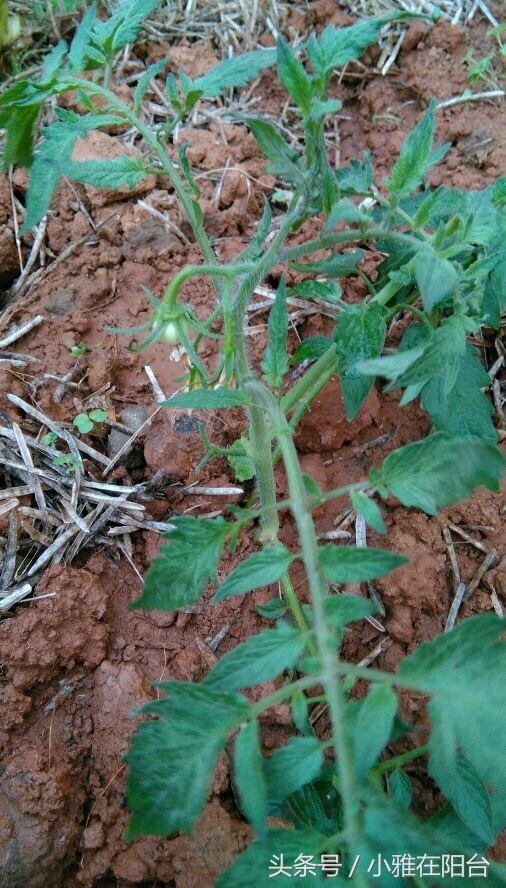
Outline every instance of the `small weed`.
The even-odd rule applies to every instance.
[[[77,359],[81,357],[89,351],[90,351],[90,347],[86,343],[82,342],[78,344],[71,347],[70,350],[71,355]]]
[[[140,76],[131,103],[124,103],[108,86],[114,59],[132,42],[158,0],[126,0],[105,20],[90,6],[69,47],[62,41],[48,57],[39,81],[20,80],[0,97],[0,126],[7,129],[3,163],[31,167],[24,232],[45,216],[61,176],[98,187],[132,186],[154,171],[164,175],[181,203],[204,261],[177,270],[160,301],[146,291],[154,307],[150,322],[116,333],[147,336],[135,348],[146,348],[156,340],[184,345],[189,366],[184,389],[165,404],[169,408],[220,410],[241,406],[248,418],[248,432],[226,451],[205,439],[206,459],[226,456],[239,477],[256,479],[256,499],[215,518],[178,515],[133,607],[171,611],[193,607],[211,582],[216,603],[279,582],[285,600],[260,607],[269,626],[221,656],[202,682],[162,681],[162,698],[143,707],[151,717],[137,726],[128,755],[129,841],[142,834],[161,836],[191,831],[203,809],[218,756],[227,748],[233,761],[233,786],[239,809],[252,826],[256,838],[218,879],[216,888],[268,888],[275,865],[317,887],[327,885],[322,854],[351,886],[391,888],[397,881],[388,868],[372,875],[366,864],[372,858],[441,861],[439,870],[407,872],[400,885],[445,885],[450,877],[441,862],[454,858],[485,866],[489,885],[505,884],[504,870],[495,862],[478,863],[506,823],[506,786],[501,751],[506,731],[504,623],[491,612],[469,619],[406,656],[395,674],[350,663],[340,653],[347,625],[375,613],[374,603],[361,596],[335,593],[336,584],[368,582],[400,567],[406,559],[386,549],[320,543],[312,516],[315,507],[347,495],[351,505],[378,534],[386,531],[380,502],[390,497],[432,516],[482,486],[497,490],[505,461],[497,447],[488,389],[491,383],[475,343],[481,326],[497,329],[506,306],[506,179],[475,192],[428,185],[428,174],[451,147],[434,144],[436,109],[433,101],[406,139],[387,179],[378,184],[370,153],[335,170],[326,153],[324,124],[341,106],[327,94],[335,69],[360,56],[388,21],[417,17],[402,11],[340,29],[330,25],[295,51],[280,38],[276,46],[226,60],[200,78],[167,73],[168,60],[157,61]],[[275,217],[268,201],[250,243],[230,263],[220,263],[207,232],[199,190],[183,146],[176,166],[166,145],[200,99],[214,99],[274,66],[304,132],[304,148],[297,151],[273,121],[246,115],[241,118],[258,143],[287,209]],[[394,450],[361,480],[326,492],[301,470],[293,432],[315,397],[338,373],[348,420],[354,419],[378,377],[386,380],[386,391],[402,390],[401,406],[418,399],[434,430],[425,438]],[[331,335],[305,339],[293,355],[288,353],[288,273],[293,269],[304,279],[291,289],[306,299],[333,303],[341,309]],[[91,131],[116,124],[131,126],[143,138],[143,159],[124,157],[77,162],[72,157],[75,141]],[[251,364],[245,333],[247,307],[258,285],[280,267],[284,269],[269,315],[267,343],[258,373]],[[426,759],[428,776],[446,801],[436,815],[426,819],[413,810],[408,761]],[[260,741],[263,713],[282,702],[291,708],[294,736],[266,758]],[[181,286],[194,276],[208,276],[216,291],[216,305],[203,321],[179,299]],[[155,130],[147,127],[140,109],[151,81],[161,77],[173,114]],[[398,692],[427,699],[428,744],[417,745],[415,730],[398,715]],[[239,537],[255,528],[261,546],[217,583],[217,566],[224,551],[235,553]],[[400,313],[410,319],[399,348],[384,352],[387,329]],[[354,275],[367,283],[367,293],[357,305],[344,301],[341,281]],[[328,741],[315,735],[310,716],[313,705],[325,701],[330,721]],[[294,563],[305,572],[310,603],[300,604],[289,575]],[[290,511],[298,536],[290,551],[280,539],[280,513]],[[87,112],[80,114],[57,105],[58,95],[77,91]],[[85,434],[106,417],[102,410],[76,416],[73,423]],[[366,247],[382,256],[372,279],[360,268]],[[287,482],[287,499],[278,499],[273,469],[281,460]],[[56,121],[37,134],[39,117],[47,101],[56,106]],[[201,353],[209,338],[219,342],[218,360],[210,370]],[[323,221],[323,230],[311,240],[300,236],[304,222],[315,217]],[[392,756],[388,745],[403,736],[410,752]],[[276,689],[262,696],[245,693],[267,682]],[[294,384],[289,368],[309,365]],[[71,454],[56,459],[72,471]],[[318,863],[301,871],[303,860]]]
[[[106,420],[108,415],[106,411],[101,409],[94,409],[86,413],[80,413],[73,419],[73,423],[81,434],[86,434],[92,432],[96,425]]]

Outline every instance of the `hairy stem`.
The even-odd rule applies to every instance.
[[[247,391],[269,414],[277,435],[286,470],[293,512],[299,535],[302,553],[312,601],[315,631],[322,668],[322,679],[328,700],[344,815],[346,834],[351,847],[358,847],[360,828],[359,796],[355,785],[353,760],[349,735],[345,720],[345,700],[343,690],[336,675],[336,661],[335,640],[328,628],[325,616],[325,601],[328,596],[328,589],[321,572],[318,556],[318,542],[312,517],[307,505],[307,498],[298,457],[287,420],[271,393],[255,379],[246,383]],[[357,885],[362,880],[357,878]]]

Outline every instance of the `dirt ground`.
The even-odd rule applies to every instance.
[[[151,683],[163,677],[200,680],[218,656],[266,625],[254,608],[277,592],[272,588],[209,606],[210,591],[188,614],[128,612],[128,605],[140,592],[140,578],[128,562],[104,549],[81,556],[73,565],[50,567],[37,587],[36,595],[52,595],[19,608],[0,625],[1,687],[0,888],[125,888],[130,885],[205,888],[247,843],[251,832],[236,810],[225,756],[219,763],[208,804],[194,834],[165,840],[142,838],[127,846],[123,838],[127,817],[122,759],[135,723],[130,711],[156,692]],[[158,344],[139,354],[124,350],[125,339],[106,334],[104,327],[141,324],[149,315],[141,284],[160,294],[166,281],[183,264],[200,261],[187,226],[165,181],[152,178],[130,195],[102,194],[89,187],[61,185],[47,227],[47,254],[60,257],[67,246],[96,231],[96,236],[53,265],[35,288],[8,302],[0,324],[5,331],[39,313],[45,321],[19,344],[23,352],[39,359],[36,371],[65,375],[76,366],[69,349],[84,340],[90,349],[79,361],[79,389],[67,389],[59,404],[54,399],[56,380],[33,389],[30,372],[0,367],[0,389],[33,401],[56,420],[68,420],[77,413],[75,403],[111,384],[96,400],[117,421],[133,406],[156,406],[144,365],[149,363],[166,395],[174,391],[180,365],[170,359],[170,347]],[[483,491],[434,519],[389,502],[382,509],[388,529],[388,547],[410,558],[410,564],[376,583],[386,605],[383,634],[365,621],[348,634],[344,652],[353,661],[374,655],[377,667],[392,671],[406,653],[443,630],[453,596],[453,583],[442,529],[449,520],[481,542],[484,550],[502,550],[501,497]],[[412,24],[400,56],[386,78],[372,72],[377,49],[366,55],[367,73],[352,68],[333,92],[343,100],[343,113],[331,140],[337,161],[344,163],[370,147],[379,183],[432,95],[442,100],[462,93],[467,85],[464,58],[471,44],[479,58],[491,49],[483,22],[468,30],[442,22],[434,27]],[[427,434],[430,423],[415,404],[400,410],[397,392],[387,396],[375,387],[354,423],[346,424],[338,382],[332,381],[303,420],[297,439],[304,469],[325,489],[359,479],[393,449]],[[181,133],[204,196],[205,221],[223,259],[233,256],[248,240],[274,179],[264,172],[255,142],[243,127],[212,116],[205,127],[190,127]],[[224,460],[208,464],[197,476],[193,467],[203,454],[199,436],[166,410],[156,414],[134,454],[109,479],[115,483],[135,483],[165,469],[165,484],[147,507],[156,521],[186,510],[208,514],[224,507],[224,499],[177,492],[192,481],[218,486],[235,482]],[[438,113],[438,140],[453,143],[445,162],[430,175],[433,184],[480,189],[495,180],[506,169],[506,133],[497,102],[461,103]],[[7,289],[19,274],[7,177],[0,179],[0,285]],[[196,76],[215,62],[212,46],[201,46],[197,60],[187,47],[140,46],[140,54],[150,61],[170,50],[174,62]],[[463,608],[461,616],[492,609],[491,592],[506,607],[505,576],[499,561]],[[241,413],[233,411],[215,417],[201,414],[211,439],[230,444],[245,426]],[[310,3],[305,19],[294,9],[294,27],[349,22],[332,1]],[[269,72],[260,79],[255,110],[279,116],[286,96]],[[265,715],[264,740],[267,752],[288,737],[290,719],[285,705]],[[483,560],[484,552],[453,535],[462,581],[470,580]],[[159,535],[143,532],[133,535],[133,561],[142,575],[158,549]],[[79,156],[111,156],[121,149],[121,134],[110,132],[78,146]],[[202,316],[214,299],[209,283],[199,278],[186,285],[185,296]],[[337,499],[315,513],[319,532],[331,531],[347,503]],[[417,810],[432,811],[435,803],[433,790],[413,765]],[[314,315],[297,327],[300,338],[328,331],[330,320]],[[182,233],[170,231],[138,203],[140,198],[168,213]],[[413,699],[403,698],[404,714],[423,729],[423,719]],[[352,281],[344,295],[353,302],[362,294],[362,282]],[[23,201],[27,176],[14,173],[15,194]],[[24,417],[3,398],[1,412],[22,423]],[[251,338],[253,355],[262,353],[264,328]],[[241,558],[256,543],[244,537],[234,558]],[[295,537],[288,519],[281,533],[289,546]],[[208,644],[226,626],[216,653]],[[304,596],[303,578],[294,572],[294,582]],[[370,532],[368,542],[381,546],[385,541]],[[251,323],[265,326],[266,314],[258,314]],[[220,567],[221,577],[231,569],[226,557]],[[285,479],[278,471],[278,490],[283,495]]]

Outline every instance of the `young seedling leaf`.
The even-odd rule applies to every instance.
[[[145,577],[142,596],[131,605],[132,609],[148,608],[157,610],[170,611],[196,603],[202,592],[207,581],[215,578],[217,566],[230,526],[223,518],[201,519],[191,516],[178,516],[171,520],[175,527],[165,535],[168,545],[162,547],[159,556],[152,561]]]
[[[287,571],[295,557],[282,544],[272,547],[263,549],[254,553],[235,568],[218,589],[212,601],[219,601],[269,585],[282,577]]]
[[[144,707],[143,711],[157,716],[157,720],[144,722],[138,726],[125,760],[129,766],[128,786],[127,790],[129,807],[132,813],[127,836],[129,842],[141,834],[164,836],[181,829],[189,832],[203,809],[209,785],[218,755],[223,748],[229,733],[246,718],[249,707],[248,702],[239,695],[217,693],[200,685],[175,681],[160,683],[160,687],[167,696]]]
[[[392,169],[390,179],[384,181],[392,197],[398,199],[408,195],[415,191],[425,178],[426,174],[432,165],[442,159],[441,152],[435,155],[431,152],[435,130],[435,110],[436,104],[433,100],[429,105],[426,112],[414,129],[410,132],[402,145],[400,155]]]
[[[269,802],[278,804],[290,795],[317,778],[324,762],[324,755],[322,745],[316,737],[292,737],[286,745],[274,751],[264,763],[264,770]]]
[[[352,504],[357,512],[371,528],[382,534],[386,533],[386,526],[384,522],[379,508],[374,500],[361,491],[351,491],[350,496]]]
[[[411,781],[408,775],[400,768],[396,768],[387,776],[387,784],[389,793],[395,802],[402,808],[409,809],[412,798],[412,790]]]
[[[370,483],[384,495],[391,494],[398,498],[405,506],[419,508],[434,516],[439,508],[443,508],[467,497],[473,491],[481,485],[498,492],[500,477],[506,466],[506,460],[496,446],[490,442],[474,436],[458,437],[439,432],[422,440],[396,450],[387,457],[380,469],[372,468],[369,474]]]
[[[415,276],[422,298],[425,310],[430,313],[435,305],[448,299],[454,292],[458,285],[459,277],[455,266],[447,259],[442,258],[431,246],[427,245],[417,255],[415,261]]]
[[[236,738],[234,759],[235,771],[235,778],[242,810],[258,835],[262,837],[265,833],[267,810],[267,789],[264,771],[264,761],[261,750],[258,721],[254,719],[242,727]]]
[[[350,622],[360,620],[377,612],[378,608],[372,601],[359,595],[334,594],[327,598],[325,602],[325,614],[328,624],[336,628],[341,629]]]
[[[265,379],[268,385],[275,389],[279,389],[283,382],[283,378],[289,367],[287,350],[288,318],[286,302],[286,287],[283,278],[277,290],[275,299],[270,311],[268,323],[268,340],[262,361],[262,368]]]
[[[96,423],[104,422],[108,417],[107,411],[100,409],[94,409],[90,411],[87,414],[91,420]]]
[[[402,565],[407,563],[409,560],[388,551],[372,548],[357,548],[350,546],[327,544],[319,548],[319,558],[322,571],[326,579],[335,583],[356,583],[374,579],[384,575]]]
[[[275,49],[268,49],[249,52],[227,59],[193,82],[194,89],[200,90],[204,98],[215,98],[223,94],[226,90],[244,85],[258,76],[262,71],[276,63],[277,54]]]
[[[245,391],[241,389],[228,389],[224,387],[220,387],[212,390],[198,389],[173,395],[172,397],[165,401],[161,402],[163,406],[193,409],[197,409],[201,408],[214,409],[227,408],[244,405],[250,403],[250,399]]]
[[[275,628],[266,630],[250,638],[222,657],[204,679],[205,686],[217,690],[225,689],[233,690],[257,685],[274,678],[285,669],[293,667],[306,646],[306,640],[297,629],[282,622],[278,622]]]
[[[338,366],[344,403],[348,420],[353,420],[373,386],[374,378],[361,374],[359,367],[361,361],[368,360],[380,355],[383,346],[386,329],[383,308],[374,302],[369,304],[351,307],[338,318],[334,333],[338,358]]]
[[[393,723],[397,708],[397,700],[395,692],[386,685],[372,685],[365,699],[361,704],[355,724],[353,735],[353,747],[355,767],[358,780],[362,781],[370,769],[377,761],[383,749],[390,739]]]
[[[362,259],[364,255],[363,250],[359,249],[351,252],[336,253],[327,259],[318,260],[310,263],[290,263],[294,269],[315,274],[324,274],[330,277],[341,278],[356,273],[356,267]]]
[[[287,45],[281,37],[278,37],[277,46],[277,62],[279,78],[286,90],[293,99],[304,114],[308,114],[311,108],[312,103],[313,91],[311,80],[306,73],[303,66],[296,56],[291,47]]]
[[[92,431],[95,425],[87,413],[80,413],[73,419],[73,423],[80,433],[86,434]]]

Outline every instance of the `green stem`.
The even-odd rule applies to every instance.
[[[167,155],[163,146],[159,141],[156,134],[151,131],[137,115],[112,92],[106,88],[90,81],[73,78],[69,85],[72,90],[78,85],[85,92],[99,96],[106,99],[109,105],[117,110],[137,129],[158,159],[185,211],[200,249],[205,261],[211,265],[216,266],[218,262],[208,237],[203,226],[201,216],[195,209],[192,198],[172,162]],[[221,286],[218,286],[218,291],[221,295]]]
[[[265,546],[273,546],[278,542],[279,524],[278,512],[276,502],[276,493],[272,455],[271,436],[264,411],[258,407],[249,407],[250,427],[250,437],[258,487],[262,507],[261,520],[261,539]]]
[[[423,745],[380,763],[373,768],[373,772],[375,776],[380,776],[385,773],[410,762],[411,761],[426,754],[429,749],[429,744]]]
[[[337,356],[336,345],[332,344],[324,354],[310,367],[296,384],[281,399],[280,406],[285,414],[289,413],[293,408],[297,406],[301,399],[306,397],[309,390],[312,390],[317,383],[321,383],[321,388],[326,384],[336,370],[337,364]]]
[[[301,631],[305,632],[309,629],[307,621],[288,574],[286,574],[281,578],[280,583],[283,593],[284,598],[293,616],[295,623]],[[312,655],[316,656],[318,653],[318,649],[313,638],[310,636],[308,639],[308,647]]]
[[[281,253],[279,258],[280,262],[290,261],[305,255],[340,244],[359,241],[378,240],[385,238],[395,240],[418,249],[422,246],[422,242],[417,238],[401,232],[391,231],[385,228],[372,228],[366,230],[354,229],[347,229],[343,231],[324,234],[316,238],[286,249]]]
[[[361,831],[359,797],[354,778],[354,765],[349,734],[345,719],[345,698],[335,671],[336,663],[335,640],[328,628],[325,616],[325,601],[328,596],[328,589],[321,572],[318,556],[318,542],[311,514],[307,507],[307,496],[298,457],[292,437],[292,433],[284,414],[272,394],[255,379],[246,384],[247,391],[268,413],[274,425],[285,466],[293,512],[298,531],[312,601],[314,625],[322,667],[322,679],[327,696],[332,727],[333,746],[335,750],[346,832],[352,848],[357,848]]]

